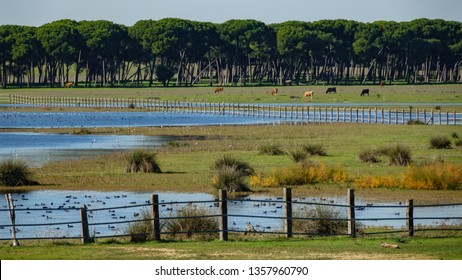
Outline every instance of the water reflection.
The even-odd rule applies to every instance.
[[[133,135],[86,135],[64,134],[42,133],[0,133],[0,161],[11,158],[24,160],[33,166],[39,166],[49,161],[75,159],[88,155],[96,155],[121,150],[136,148],[154,148],[160,146],[173,139],[172,137]]]

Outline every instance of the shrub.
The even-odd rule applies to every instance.
[[[362,150],[359,154],[358,157],[361,162],[368,163],[376,163],[380,161],[378,158],[377,152],[372,149],[364,149],[366,150]]]
[[[326,152],[322,144],[307,144],[302,147],[305,152],[311,155],[313,155],[326,156]]]
[[[165,219],[162,226],[165,233],[173,237],[190,238],[199,233],[202,238],[216,238],[218,235],[218,230],[219,228],[217,219],[214,217],[207,217],[214,214],[204,208],[199,208],[191,206],[188,206],[176,212],[175,216],[180,216],[173,219]]]
[[[380,147],[377,151],[376,150],[377,154],[386,155],[389,159],[390,164],[393,165],[407,166],[408,165],[412,162],[411,149],[401,144],[395,144],[397,145],[381,148]]]
[[[340,212],[331,207],[318,205],[313,209],[303,214],[294,215],[293,224],[293,228],[294,232],[305,233],[311,235],[335,235],[346,234],[348,230],[348,224],[346,218],[341,216]]]
[[[458,139],[460,140],[456,140],[455,142],[455,146],[458,147],[462,147],[462,140]]]
[[[434,149],[450,149],[452,144],[450,140],[445,136],[432,136],[430,140],[430,147]]]
[[[152,225],[151,220],[152,218],[150,214],[147,209],[144,208],[141,212],[140,221],[137,221],[133,223],[130,223],[127,229],[127,234],[128,234],[130,238],[130,242],[143,242],[147,240],[152,234]]]
[[[151,173],[161,173],[161,170],[156,160],[156,153],[155,153],[140,149],[138,149],[133,151],[126,156],[126,165],[125,169],[127,173],[134,173],[138,172]]]
[[[307,154],[304,150],[300,149],[295,149],[297,150],[290,151],[288,154],[291,159],[296,163],[300,163],[306,160],[307,156]]]
[[[258,175],[252,176],[250,181],[251,187],[273,187],[290,185],[294,186],[308,184],[312,184],[320,182],[330,182],[334,183],[341,182],[346,182],[349,180],[348,173],[340,167],[328,167],[322,163],[318,164],[308,161],[303,161],[302,163],[280,169],[275,169],[268,176]]]
[[[217,189],[222,189],[233,192],[241,192],[250,191],[247,185],[245,180],[248,175],[241,170],[228,166],[222,166],[214,170],[214,175],[212,179],[212,186]]]
[[[406,188],[415,189],[449,190],[456,190],[462,188],[462,165],[444,164],[433,164],[417,167],[411,167],[403,174],[402,183]]]
[[[270,156],[282,155],[286,153],[280,149],[279,145],[271,144],[269,145],[263,145],[259,147],[259,154],[262,155],[272,155]]]
[[[224,167],[229,167],[233,169],[237,170],[248,176],[255,174],[254,170],[248,163],[241,161],[237,159],[232,156],[226,155],[224,155],[224,156],[214,161],[213,170],[216,170],[221,169]]]
[[[32,173],[27,165],[24,161],[18,160],[10,159],[4,161],[0,163],[0,184],[4,186],[9,186],[11,187],[28,185],[35,184],[37,183],[31,180]]]
[[[457,139],[459,138],[459,136],[457,132],[454,132],[451,134],[452,138]]]

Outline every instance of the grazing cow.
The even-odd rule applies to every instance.
[[[64,87],[65,88],[70,88],[73,84],[73,82],[69,82],[65,84]]]
[[[278,88],[273,88],[271,93],[274,97],[278,92]]]
[[[220,88],[216,88],[214,91],[214,93],[218,93],[224,91],[224,88],[222,87],[218,87]]]
[[[304,93],[304,97],[307,98],[305,97],[310,97],[312,99],[314,95],[314,91],[308,91]]]
[[[326,93],[326,94],[331,93],[338,93],[336,91],[336,87],[329,87],[331,88],[327,88]]]
[[[367,94],[369,97],[369,89],[363,89],[360,95],[361,96],[363,96]]]
[[[380,87],[384,87],[385,86],[385,82],[381,82],[380,85]]]

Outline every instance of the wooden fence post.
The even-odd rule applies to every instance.
[[[347,198],[348,201],[347,202],[349,206],[348,211],[348,234],[353,238],[357,237],[356,236],[355,219],[355,206],[354,189],[348,189]]]
[[[220,189],[219,192],[219,199],[220,217],[219,226],[220,236],[220,240],[223,241],[228,241],[228,219],[227,198],[227,194],[226,190]]]
[[[286,217],[285,223],[285,227],[286,237],[288,238],[292,237],[292,197],[291,188],[284,188],[284,192],[285,210],[285,219]]]
[[[7,207],[8,207],[11,224],[11,233],[13,245],[15,247],[20,245],[19,242],[16,237],[15,217],[14,202],[12,195],[9,193],[7,194],[5,194],[5,196],[7,203]]]
[[[414,236],[414,208],[413,201],[412,199],[407,201],[406,216],[406,224],[409,236],[412,237]]]
[[[159,210],[158,195],[156,194],[152,194],[151,199],[152,206],[151,213],[152,219],[151,223],[152,227],[152,238],[157,241],[160,241],[160,229]]]
[[[82,237],[82,244],[85,244],[90,243],[90,239],[88,223],[87,208],[85,207],[81,207],[83,208],[80,208],[81,225]]]

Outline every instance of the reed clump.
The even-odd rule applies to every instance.
[[[156,153],[141,149],[137,149],[127,154],[126,158],[126,162],[125,169],[126,173],[134,173],[138,172],[151,173],[161,173],[161,170],[157,162],[156,157]]]
[[[228,155],[224,155],[224,156],[216,160],[215,161],[212,167],[213,174],[212,182],[212,186],[217,189],[224,189],[231,192],[244,192],[249,190],[247,183],[247,177],[255,174],[255,170],[246,162],[240,160],[232,156]]]
[[[174,215],[177,217],[167,217],[162,224],[163,232],[167,235],[173,238],[188,239],[197,237],[200,239],[213,239],[218,237],[218,233],[219,227],[217,218],[207,209],[199,207],[187,206],[179,210]]]
[[[36,182],[31,179],[33,174],[29,167],[25,161],[12,159],[8,159],[0,163],[0,184],[4,186],[11,187],[30,185],[36,185]]]
[[[317,205],[312,209],[306,212],[302,213],[296,213],[292,222],[293,224],[293,231],[299,233],[303,233],[309,235],[320,235],[324,236],[331,235],[338,235],[347,234],[348,229],[348,225],[346,217],[332,207]]]

